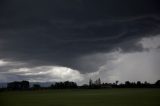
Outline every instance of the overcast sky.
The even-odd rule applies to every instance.
[[[132,81],[143,81],[154,82],[160,78],[160,13],[159,0],[0,0],[0,82],[5,82],[17,80],[42,81],[42,82],[49,81],[63,81],[68,80],[77,82],[80,84],[87,83],[90,78],[95,79],[100,77],[103,82],[114,82],[117,80],[123,82],[127,80]]]

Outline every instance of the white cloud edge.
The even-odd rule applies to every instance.
[[[160,48],[159,50],[160,42],[160,35],[157,35],[157,36],[145,38],[143,38],[137,43],[140,43],[144,49],[149,49],[149,51],[147,51],[128,53],[122,54],[120,50],[115,51],[110,53],[104,54],[106,53],[100,54],[102,53],[92,56],[102,57],[102,55],[106,58],[106,62],[101,66],[98,68],[100,69],[95,72],[88,73],[84,74],[81,74],[80,71],[72,69],[67,67],[55,66],[40,66],[29,68],[30,67],[25,67],[9,69],[8,71],[2,73],[4,73],[13,74],[22,76],[26,76],[26,77],[31,75],[34,76],[42,75],[46,75],[49,77],[43,78],[35,78],[34,80],[34,77],[29,79],[31,81],[43,81],[43,79],[46,81],[64,81],[68,80],[77,82],[82,83],[88,83],[89,78],[91,78],[95,79],[99,77],[101,77],[104,82],[112,82],[116,80],[124,81],[127,80],[122,74],[127,73],[129,74],[132,81],[140,80],[144,80],[146,79],[135,78],[137,79],[131,78],[135,76],[131,74],[135,74],[136,77],[139,74],[137,73],[133,73],[132,71],[135,70],[140,70],[140,67],[143,69],[144,69],[144,67],[150,68],[150,73],[148,69],[148,73],[150,74],[153,74],[152,77],[156,76],[156,78],[152,78],[149,76],[151,75],[146,74],[148,77],[150,82],[152,82],[152,81],[156,79],[158,79],[158,74],[160,77],[160,72],[153,66],[146,66],[151,64],[154,65],[154,61],[160,62]],[[16,62],[14,62],[6,61],[2,59],[0,59],[0,67],[2,67],[21,64],[22,63]],[[136,65],[134,66],[132,66],[131,71],[130,71],[127,64],[126,66],[124,65],[128,63],[137,64],[136,62],[137,60],[141,61],[144,65],[145,64],[143,67],[141,66],[140,65],[139,69],[135,69]],[[5,79],[5,76],[2,76],[3,74],[2,75],[1,73],[1,78]],[[144,63],[144,61],[150,61],[150,63]],[[154,73],[154,71],[155,70],[158,72]],[[140,73],[142,74],[144,73],[139,72],[140,75]],[[109,60],[107,60],[108,58],[109,56]],[[131,60],[130,62],[127,60]],[[151,78],[153,80],[150,81]],[[156,66],[156,67],[160,68],[157,66]],[[152,63],[151,61],[152,59]]]

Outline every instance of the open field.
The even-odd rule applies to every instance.
[[[160,89],[93,89],[95,90],[89,89],[77,89],[73,90],[69,89],[67,90],[53,90],[25,91],[10,91],[0,92],[0,106],[160,106]]]

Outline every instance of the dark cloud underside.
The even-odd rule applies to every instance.
[[[152,35],[159,34],[160,22],[160,15],[159,0],[99,0],[44,0],[1,0],[0,3],[0,58],[31,63],[33,65],[60,65],[69,67],[80,70],[82,72],[86,72],[93,71],[97,70],[96,67],[92,68],[84,67],[85,60],[81,59],[81,57],[91,54],[109,52],[115,49],[120,48],[125,52],[131,52],[143,49],[142,48],[134,44],[143,37]],[[87,60],[88,63],[91,62]]]

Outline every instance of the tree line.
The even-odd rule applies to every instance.
[[[1,92],[3,90],[30,90],[47,89],[93,89],[110,88],[160,88],[160,80],[158,80],[154,83],[153,84],[146,82],[142,83],[141,81],[133,82],[127,81],[124,83],[120,83],[119,85],[119,81],[115,81],[115,83],[101,83],[100,77],[99,79],[98,79],[94,81],[91,79],[89,80],[89,84],[85,84],[80,86],[78,86],[76,82],[66,81],[62,82],[58,82],[54,83],[47,87],[43,87],[39,84],[38,83],[33,85],[31,88],[30,83],[29,81],[16,81],[8,83],[6,88],[0,88]]]

